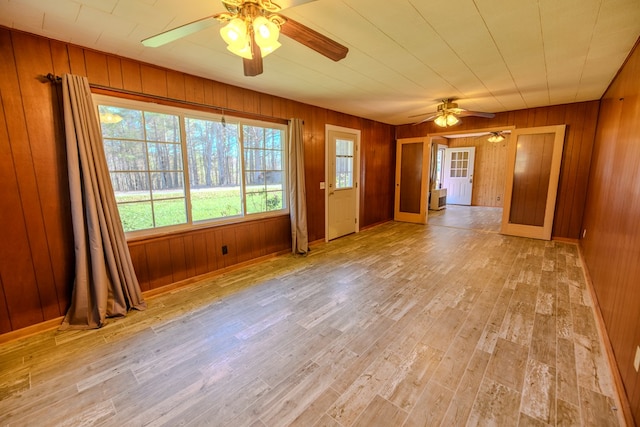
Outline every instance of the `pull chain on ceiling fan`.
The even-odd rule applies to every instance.
[[[217,22],[227,22],[220,30],[221,37],[227,44],[227,49],[233,53],[243,58],[244,76],[256,76],[263,72],[263,58],[279,48],[281,44],[278,40],[280,33],[302,44],[335,61],[343,59],[348,54],[348,48],[304,25],[278,14],[282,8],[278,5],[269,0],[221,0],[227,11],[198,20],[142,40],[143,45],[150,47],[158,47],[210,27]],[[315,0],[295,0],[287,2],[293,6],[307,3]]]

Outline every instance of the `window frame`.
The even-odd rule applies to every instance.
[[[99,120],[99,105],[139,110],[143,112],[150,112],[177,115],[180,132],[180,145],[182,152],[182,168],[184,188],[186,223],[173,225],[155,227],[125,232],[125,237],[130,240],[201,229],[223,225],[239,223],[281,216],[289,214],[288,192],[288,161],[288,126],[284,124],[245,118],[226,114],[220,114],[194,109],[158,103],[151,100],[136,100],[114,96],[93,93],[92,97],[99,128],[102,140],[102,130]],[[191,190],[187,145],[187,137],[186,118],[230,123],[238,126],[238,143],[240,170],[239,180],[241,204],[241,214],[233,216],[193,221],[192,215]],[[282,134],[282,209],[255,213],[247,213],[247,198],[245,178],[245,153],[243,125],[280,130]]]

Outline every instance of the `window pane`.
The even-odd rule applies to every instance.
[[[185,118],[187,150],[190,183],[191,187],[190,194],[193,221],[198,221],[242,215],[242,200],[240,182],[239,140],[238,136],[239,128],[237,124],[229,123],[223,124],[218,121],[189,118]]]
[[[146,139],[150,141],[175,142],[180,142],[180,130],[177,116],[152,112],[144,112],[146,135]]]
[[[151,202],[145,202],[143,203],[124,203],[118,204],[118,208],[125,233],[127,232],[153,228],[153,215],[151,206]]]
[[[152,143],[148,143],[148,154],[149,168],[150,170],[175,171],[181,171],[183,167],[182,164],[182,152],[180,144]]]
[[[247,213],[258,213],[267,211],[266,196],[267,192],[263,189],[258,192],[247,192],[246,201],[246,205]]]
[[[103,137],[117,139],[127,139],[144,140],[142,111],[117,107],[100,105],[99,107],[99,115]]]
[[[124,202],[146,200],[150,200],[150,187],[147,172],[112,172],[110,175],[117,203]]]
[[[147,164],[146,147],[144,142],[139,141],[107,140],[104,140],[104,149],[107,161],[107,166],[110,171],[124,171],[147,170]]]
[[[269,211],[279,210],[283,208],[282,197],[282,191],[268,191],[267,194],[266,206],[266,210]]]
[[[353,152],[354,142],[350,140],[343,140],[337,139],[336,142],[336,155],[343,156],[353,156]]]
[[[243,134],[244,152],[246,204],[247,213],[256,213],[282,209],[286,207],[284,200],[284,167],[283,163],[284,151],[284,134],[283,130],[247,125],[243,125],[242,130]]]
[[[185,195],[184,190],[184,184],[182,180],[182,173],[168,172],[151,172],[153,199],[160,199],[175,198],[179,197],[184,198]]]
[[[184,198],[158,201],[154,202],[154,207],[155,227],[183,224],[187,222],[186,215],[186,207]]]
[[[242,211],[241,195],[239,187],[229,187],[225,188],[222,187],[218,188],[204,188],[195,190],[191,189],[191,195],[192,215],[193,221],[201,221],[216,218],[221,218],[241,215]]]

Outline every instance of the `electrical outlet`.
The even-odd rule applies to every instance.
[[[224,255],[228,254],[228,249],[227,245],[223,245],[222,248],[222,254]]]
[[[637,373],[639,371],[640,367],[640,346],[637,346],[637,347],[634,360],[634,367]]]

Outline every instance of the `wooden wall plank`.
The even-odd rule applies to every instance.
[[[265,94],[259,94],[260,99],[259,100],[260,106],[259,110],[259,114],[263,115],[264,116],[273,116],[273,97],[269,95]]]
[[[123,80],[123,88],[129,91],[141,93],[143,92],[142,81],[142,72],[139,63],[126,59],[121,59],[121,63]]]
[[[169,238],[170,255],[172,272],[172,282],[175,282],[183,280],[189,277],[187,270],[187,265],[185,251],[185,244],[183,236]]]
[[[238,112],[244,111],[244,89],[234,86],[227,86],[226,90],[227,98],[227,107],[231,110],[236,111],[240,111]]]
[[[71,73],[76,75],[83,76],[87,76],[86,66],[85,63],[84,50],[76,46],[72,45],[67,46],[69,56],[70,68]]]
[[[53,69],[50,71],[59,76],[63,74],[71,72],[70,67],[69,56],[66,43],[64,43],[53,40],[50,40],[51,53],[51,57],[53,65]]]
[[[147,264],[147,259],[146,254],[145,245],[139,244],[130,244],[129,247],[130,255],[134,269],[136,273],[136,276],[142,291],[146,291],[151,289],[150,276]]]
[[[204,79],[194,76],[188,75],[184,75],[185,95],[186,102],[187,101],[201,104],[205,103],[205,90]]]
[[[163,97],[167,97],[167,72],[163,69],[143,64],[140,67],[140,79],[142,83],[142,93]]]
[[[109,80],[109,87],[114,88],[120,89],[124,89],[122,67],[120,58],[109,55],[107,57],[108,76]]]
[[[192,237],[193,237],[193,259],[194,263],[195,275],[201,275],[214,270],[210,270],[209,268],[207,256],[207,242],[205,233],[194,233]]]
[[[173,283],[173,270],[172,263],[170,262],[170,243],[168,239],[163,239],[159,240],[154,240],[146,244],[145,247],[148,271],[151,273],[150,278],[150,288],[152,289],[164,286]]]
[[[207,261],[207,271],[214,271],[220,268],[224,267],[224,263],[218,263],[218,251],[219,247],[216,238],[216,229],[210,229],[205,234],[206,247]]]
[[[109,73],[106,55],[92,50],[85,50],[84,54],[87,77],[90,83],[106,86],[110,85],[109,77]]]
[[[166,96],[172,99],[182,100],[182,101],[186,100],[185,78],[183,73],[175,71],[168,70],[166,73],[167,90],[167,94]]]
[[[259,114],[261,105],[260,104],[260,97],[258,93],[250,90],[245,89],[243,92],[243,111],[245,112]]]

